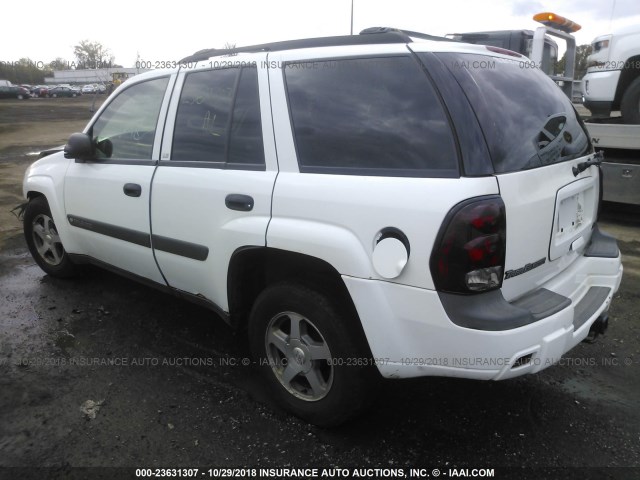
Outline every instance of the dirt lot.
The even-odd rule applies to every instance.
[[[438,378],[383,383],[369,412],[341,429],[320,430],[285,414],[267,398],[251,364],[245,367],[247,352],[243,336],[235,334],[209,312],[105,272],[90,269],[82,278],[66,281],[46,277],[27,254],[19,223],[8,211],[20,202],[22,173],[40,149],[63,144],[69,133],[81,130],[90,117],[92,98],[72,99],[34,99],[22,102],[0,101],[0,478],[65,478],[72,473],[84,478],[135,478],[135,469],[71,471],[71,467],[201,468],[199,475],[209,477],[209,467],[292,468],[327,468],[366,469],[363,476],[381,478],[394,469],[424,468],[424,476],[464,476],[459,469],[495,469],[495,478],[640,478],[640,212],[607,205],[603,226],[619,238],[625,264],[624,282],[612,305],[609,332],[592,344],[581,344],[557,365],[535,375],[502,382],[481,382]]]

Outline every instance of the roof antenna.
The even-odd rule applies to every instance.
[[[351,24],[350,35],[353,35],[353,20],[354,4],[354,0],[351,0]]]
[[[609,31],[611,31],[614,14],[615,12],[616,0],[613,0],[612,9],[609,24]]]

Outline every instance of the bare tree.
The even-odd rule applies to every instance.
[[[226,56],[233,56],[237,55],[237,52],[233,52],[233,51],[236,47],[236,43],[234,43],[226,42],[223,48],[223,49],[232,51]]]

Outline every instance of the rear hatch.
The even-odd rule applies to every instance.
[[[527,58],[515,59],[465,53],[440,53],[439,57],[463,88],[482,128],[491,156],[501,195],[505,204],[507,221],[505,274],[502,291],[506,300],[512,300],[538,288],[564,270],[581,255],[590,239],[592,226],[596,219],[599,193],[599,172],[596,166],[574,176],[573,167],[589,159],[593,150],[584,126],[571,103],[554,82],[536,68],[532,68]]]

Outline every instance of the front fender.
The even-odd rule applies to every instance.
[[[66,212],[64,204],[64,183],[65,175],[69,165],[73,160],[64,158],[63,152],[58,152],[43,158],[35,162],[26,170],[23,182],[23,194],[26,199],[30,199],[36,196],[42,195],[46,198],[59,235],[67,253],[83,253],[75,242],[70,230],[70,226],[66,218]]]

